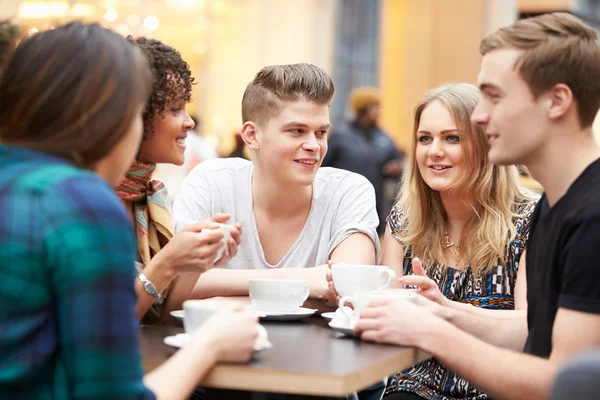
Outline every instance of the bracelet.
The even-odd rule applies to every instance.
[[[139,280],[141,281],[144,287],[145,291],[154,297],[157,301],[162,302],[162,296],[156,289],[156,288],[153,283],[149,280],[147,278],[141,271],[138,275]]]

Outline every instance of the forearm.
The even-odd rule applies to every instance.
[[[176,275],[163,265],[161,269],[160,260],[157,255],[143,270],[143,272],[146,277],[155,287],[158,292],[162,293],[167,287]],[[136,314],[139,321],[150,308],[156,300],[153,296],[146,291],[141,281],[137,277],[135,280],[135,288],[137,300],[136,303]]]
[[[221,296],[227,297],[232,296],[249,296],[249,291],[248,287],[250,279],[298,279],[305,280],[310,288],[310,298],[318,297],[317,286],[328,286],[324,272],[321,280],[317,280],[311,276],[311,268],[293,268],[259,269],[260,270],[248,269],[241,270],[235,269],[224,269],[216,268],[202,274],[198,280],[192,292],[191,297],[199,299]]]
[[[455,310],[457,310],[477,315],[482,317],[503,319],[510,318],[515,318],[518,316],[526,316],[526,310],[504,309],[492,309],[476,307],[472,306],[470,303],[466,303],[457,301],[452,301],[448,300],[444,305]]]
[[[497,346],[520,351],[523,349],[527,336],[527,327],[526,312],[518,310],[490,310],[472,307],[459,307],[462,309],[447,308],[445,312],[444,318],[458,328],[490,344]]]
[[[454,372],[464,378],[476,387],[488,393],[494,398],[503,399],[520,400],[543,399],[547,398],[557,369],[555,365],[548,360],[493,346],[466,333],[446,322],[441,320],[441,325],[424,335],[418,347],[435,357]]]
[[[174,310],[179,310],[183,308],[183,302],[190,298],[191,293],[197,282],[200,274],[181,274],[176,279],[163,305],[161,313],[161,321],[167,321],[171,319],[170,312]]]
[[[152,390],[158,399],[167,399],[172,400],[187,399],[200,382],[206,375],[216,362],[216,356],[212,345],[211,347],[207,341],[199,343],[192,343],[176,353],[159,367],[147,374],[144,378],[145,385]],[[182,371],[188,371],[183,374]]]

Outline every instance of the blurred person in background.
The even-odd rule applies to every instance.
[[[152,92],[143,114],[143,138],[134,163],[116,190],[125,204],[131,218],[135,223],[137,242],[137,265],[138,278],[135,283],[138,300],[136,312],[143,323],[149,324],[170,319],[170,311],[182,309],[182,304],[189,296],[199,275],[210,268],[227,264],[236,253],[241,237],[241,227],[234,228],[228,243],[228,248],[220,259],[214,263],[224,236],[216,223],[223,223],[230,219],[228,215],[220,214],[188,226],[175,236],[171,207],[166,187],[163,183],[152,178],[157,163],[180,165],[184,164],[188,132],[194,129],[194,122],[184,108],[190,100],[193,80],[189,66],[175,49],[157,40],[142,37],[135,39],[127,38],[140,49],[148,61],[152,75]],[[186,274],[185,279],[179,279],[182,274]]]
[[[152,83],[146,59],[123,37],[100,26],[76,22],[26,38],[16,49],[0,79],[0,229],[3,235],[0,250],[0,315],[0,399],[186,399],[200,380],[216,362],[247,362],[253,351],[258,327],[257,316],[235,310],[220,312],[205,322],[186,347],[150,373],[143,376],[139,344],[139,323],[135,314],[136,294],[133,287],[135,242],[131,224],[122,203],[113,190],[130,166],[142,138],[142,113]]]
[[[241,158],[248,159],[248,157],[245,152],[246,148],[246,144],[243,139],[242,135],[240,133],[236,133],[234,137],[235,139],[235,147],[233,151],[227,155],[227,158]]]
[[[323,165],[348,170],[362,175],[368,179],[375,188],[377,208],[379,219],[378,233],[382,234],[385,229],[385,217],[389,212],[394,194],[386,195],[386,179],[393,179],[395,188],[402,172],[403,153],[398,150],[390,136],[378,124],[380,109],[380,96],[376,89],[371,87],[360,87],[353,90],[350,95],[350,106],[355,114],[355,118],[333,132],[329,140],[327,155],[323,161]]]

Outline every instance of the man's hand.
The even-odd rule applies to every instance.
[[[388,298],[378,299],[370,302],[368,307],[362,310],[360,314],[360,319],[354,330],[355,334],[360,335],[363,340],[407,346],[418,346],[420,339],[446,323],[443,319],[436,315],[437,311],[442,311],[442,307],[418,295],[416,304],[405,300]]]

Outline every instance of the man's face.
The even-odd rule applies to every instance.
[[[379,116],[380,112],[380,105],[378,104],[372,104],[366,109],[365,114],[365,121],[369,123],[374,125],[378,123]]]
[[[255,161],[262,169],[273,176],[276,181],[285,184],[294,184],[302,186],[312,185],[319,167],[327,151],[327,135],[330,127],[329,114],[329,106],[301,100],[293,102],[285,102],[280,112],[261,126],[257,126],[257,132],[256,137],[257,145]]]
[[[522,164],[526,165],[533,159],[544,143],[548,126],[547,108],[548,100],[543,94],[535,100],[529,87],[513,66],[523,51],[512,49],[498,49],[488,53],[482,58],[481,68],[478,78],[478,84],[482,92],[482,98],[472,114],[472,122],[483,127],[488,137],[490,148],[488,155],[491,162],[499,165]]]

